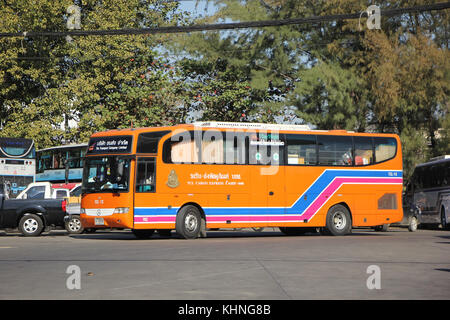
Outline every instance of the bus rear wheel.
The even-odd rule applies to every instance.
[[[132,231],[136,238],[141,239],[148,239],[153,235],[154,231],[153,229],[133,229]]]
[[[177,234],[186,239],[194,239],[199,237],[200,235],[202,224],[202,218],[199,209],[195,206],[191,205],[187,205],[182,207],[178,213],[176,219],[176,230]]]
[[[326,227],[328,232],[335,236],[340,236],[345,235],[351,233],[352,226],[352,222],[350,213],[348,209],[344,206],[339,204],[330,208],[327,214],[326,221]]]

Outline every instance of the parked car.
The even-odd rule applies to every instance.
[[[24,236],[39,236],[45,229],[49,229],[53,227],[64,227],[65,223],[64,218],[66,214],[66,199],[43,199],[39,198],[15,199],[9,199],[8,190],[4,185],[0,185],[0,229],[13,229],[18,228]]]

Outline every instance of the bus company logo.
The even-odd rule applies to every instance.
[[[97,216],[101,216],[101,210],[99,209],[97,209]]]
[[[90,146],[89,147],[89,151],[93,151],[95,147],[96,143],[94,143]]]
[[[175,188],[179,186],[179,182],[178,177],[175,171],[176,170],[171,170],[171,172],[169,174],[168,179],[166,183],[168,187],[173,188]]]

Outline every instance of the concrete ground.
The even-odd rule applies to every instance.
[[[354,229],[352,235],[341,237],[312,234],[301,236],[285,236],[276,229],[268,228],[261,232],[256,232],[249,229],[238,231],[209,231],[207,238],[192,240],[176,238],[160,238],[157,234],[148,240],[137,240],[128,230],[99,232],[92,234],[69,235],[64,231],[52,231],[34,239],[0,231],[0,299],[108,299],[223,300],[236,299],[240,300],[373,299],[450,299],[450,232],[438,230],[419,230],[413,233],[401,228],[393,228],[388,232],[377,232],[367,229]]]

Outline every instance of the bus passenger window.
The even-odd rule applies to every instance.
[[[372,138],[368,137],[354,137],[355,157],[355,165],[358,166],[373,164],[373,151]]]
[[[352,149],[353,145],[352,138],[348,136],[335,136],[321,135],[317,137],[319,148],[319,165],[332,166],[350,166],[353,164]]]
[[[287,135],[286,139],[287,141],[287,148],[288,154],[287,165],[316,165],[317,163],[316,140],[316,136],[312,135]]]
[[[376,137],[375,139],[374,137],[375,151],[375,159],[377,163],[388,160],[394,158],[394,157],[396,153],[396,140],[393,138],[384,138]]]
[[[155,163],[154,159],[139,159],[137,165],[136,191],[137,192],[155,192]]]
[[[201,159],[202,163],[213,164],[224,164],[224,143],[221,132],[217,131],[207,131],[203,133],[203,138],[201,142]]]

